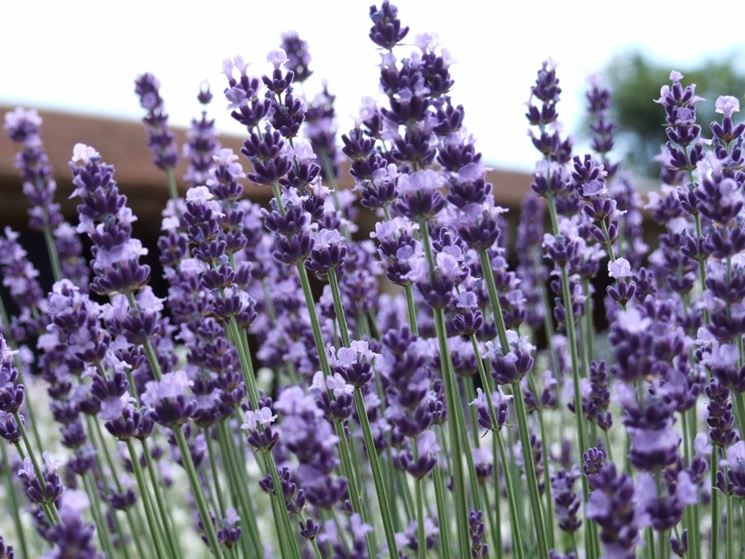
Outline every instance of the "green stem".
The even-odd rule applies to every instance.
[[[463,417],[458,412],[460,405],[460,399],[447,341],[447,336],[443,308],[433,308],[440,361],[447,408],[454,420],[448,421],[448,425],[450,442],[453,448],[453,490],[455,495],[456,509],[456,519],[458,530],[460,555],[464,558],[470,556],[470,538],[468,528],[468,503],[466,494],[465,477],[462,460],[466,450],[461,444],[461,433],[466,433],[465,426],[461,427],[458,420]],[[425,253],[428,263],[430,277],[434,276],[435,266],[427,220],[421,220],[420,227]]]
[[[450,543],[450,524],[446,521],[448,517],[445,498],[445,489],[443,480],[441,467],[438,463],[434,469],[433,475],[434,481],[437,511],[438,515],[438,521],[440,529],[439,539],[439,553],[441,559],[447,558],[451,556],[452,550]]]
[[[735,527],[734,510],[733,495],[729,494],[726,497],[727,521],[726,550],[726,559],[734,559],[734,537]],[[726,468],[724,473],[726,477]]]
[[[177,202],[179,199],[179,195],[175,177],[174,170],[172,167],[167,167],[165,170],[170,198],[174,201],[174,210],[178,212]]]
[[[102,432],[100,424],[95,418],[91,418],[90,422],[94,428],[94,432],[97,436],[101,450],[114,480],[115,487],[119,493],[123,492],[123,487],[121,483],[120,478]],[[134,536],[137,532],[136,524],[133,517],[131,508],[126,508],[125,513],[135,546],[140,557],[145,556],[145,552],[140,539]]]
[[[508,459],[503,439],[499,431],[495,431],[495,437],[504,473],[511,519],[511,523],[512,539],[517,559],[524,559],[524,543],[521,537],[520,530],[520,516],[510,468],[510,462]]]
[[[527,425],[527,414],[521,389],[518,381],[512,384],[513,392],[513,396],[518,423],[518,430],[521,441],[523,457],[525,465],[529,497],[533,516],[534,527],[541,557],[545,559],[548,557],[548,550],[544,527],[540,496],[530,442],[530,437]]]
[[[354,396],[357,414],[362,428],[365,447],[370,463],[387,542],[391,556],[397,553],[395,538],[395,532],[387,494],[377,451],[374,443],[374,439],[365,406],[361,387],[355,387]],[[328,274],[337,322],[339,326],[342,342],[345,347],[350,347],[351,344],[338,279],[335,269],[330,269]],[[417,491],[420,491],[419,484],[417,482]]]
[[[31,557],[28,550],[25,533],[19,511],[20,511],[13,481],[13,476],[7,455],[7,452],[4,444],[0,444],[0,450],[2,461],[2,466],[6,488],[6,494],[10,502],[10,511],[12,516],[15,529],[15,534],[23,557]]]
[[[157,558],[163,559],[166,557],[160,537],[160,533],[150,499],[150,496],[141,466],[139,462],[139,458],[133,444],[132,439],[127,439],[126,444],[130,459],[143,503],[148,526],[155,549]]]
[[[712,447],[710,478],[712,495],[711,506],[711,559],[719,559],[719,536],[720,518],[719,491],[716,485],[716,481],[718,469],[718,446]]]
[[[298,262],[296,266],[305,298],[306,305],[310,318],[315,347],[320,361],[321,369],[325,376],[330,376],[330,369],[322,334],[320,324],[316,310],[309,279],[302,262]],[[345,476],[348,478],[350,497],[354,511],[364,517],[364,513],[360,497],[359,483],[354,473],[349,445],[346,433],[343,426],[338,420],[334,423],[340,446],[340,456]]]
[[[415,496],[417,508],[416,516],[417,526],[417,557],[420,559],[426,559],[427,550],[425,526],[424,498],[421,478],[415,478]],[[418,461],[418,452],[415,440],[414,445],[414,459]]]
[[[177,539],[174,534],[174,530],[170,510],[164,500],[158,475],[146,440],[142,439],[141,444],[148,474],[151,483],[152,491],[155,497],[155,503],[153,510],[157,509],[158,515],[157,520],[159,520],[170,553],[175,559],[182,555],[178,545]]]
[[[49,225],[43,228],[43,233],[48,254],[55,283],[56,282],[62,280],[62,270],[52,230]]]
[[[183,464],[186,471],[202,522],[205,533],[211,550],[214,557],[221,559],[222,554],[219,542],[197,474],[186,439],[179,426],[175,426],[173,432],[179,448]]]
[[[461,557],[466,558],[470,552],[470,541],[468,533],[468,516],[465,477],[462,461],[463,453],[461,446],[461,431],[457,423],[458,417],[456,411],[459,401],[455,393],[454,373],[450,365],[450,359],[446,335],[443,309],[434,309],[435,326],[438,342],[442,375],[443,375],[447,409],[452,410],[451,420],[447,422],[449,431],[449,436],[452,447],[453,481],[453,491],[455,495],[456,510],[455,512],[458,531]]]
[[[220,482],[215,453],[211,435],[208,428],[204,428],[203,433],[206,442],[215,496],[220,513],[223,518],[225,516],[226,508],[224,500],[221,481]]]
[[[512,384],[513,396],[518,423],[518,428],[526,474],[526,479],[533,518],[533,524],[540,555],[544,559],[548,558],[548,547],[546,539],[540,496],[527,423],[527,415],[519,380]],[[479,253],[482,268],[496,324],[502,352],[506,355],[510,350],[505,324],[492,269],[486,251],[482,249]]]
[[[413,294],[413,290],[411,285],[407,283],[404,288],[407,305],[408,318],[411,330],[414,335],[418,337],[418,328],[416,310]]]
[[[181,452],[183,465],[187,473],[210,549],[216,558],[221,559],[222,555],[215,529],[192,459],[185,437],[179,426],[174,426],[173,433]],[[155,379],[160,380],[163,375],[154,349],[148,336],[143,344],[150,369]],[[133,309],[140,312],[134,295],[130,292],[127,296],[129,304]],[[164,524],[168,521],[163,517]]]
[[[497,458],[497,433],[493,432],[493,440],[492,444],[493,458],[493,474],[495,494],[495,506],[496,518],[492,532],[492,536],[493,544],[496,549],[497,557],[502,557],[501,540],[501,527],[499,507],[500,498],[499,489],[499,464]],[[497,418],[492,398],[492,383],[486,372],[483,360],[475,333],[469,337],[477,364],[477,369],[482,386],[486,394],[487,407],[492,425],[497,426]]]
[[[253,549],[253,556],[260,558],[264,556],[263,548],[261,544],[256,521],[256,514],[249,498],[250,494],[245,483],[245,476],[241,475],[236,464],[237,460],[234,456],[236,451],[234,442],[228,430],[226,422],[222,421],[217,425],[222,457],[232,494],[234,498],[234,502],[241,512],[240,516],[242,526],[248,537],[248,541]],[[281,533],[279,526],[276,527],[278,535]],[[275,525],[280,520],[275,517]]]
[[[86,473],[82,477],[83,484],[91,505],[90,508],[96,529],[97,537],[102,548],[109,557],[113,558],[115,555],[108,536],[108,530],[102,516],[94,484],[92,484],[90,477],[90,473]]]

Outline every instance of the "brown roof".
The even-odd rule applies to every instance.
[[[74,211],[74,205],[66,200],[71,190],[68,165],[74,143],[81,142],[95,147],[107,161],[115,165],[117,170],[117,180],[122,190],[128,197],[133,210],[142,220],[157,221],[167,198],[165,174],[153,165],[151,155],[146,145],[146,131],[140,122],[51,111],[39,111],[43,119],[42,138],[54,170],[58,186],[57,200],[61,202],[66,213]],[[25,226],[27,205],[14,163],[17,146],[10,141],[5,134],[0,134],[0,190],[3,202],[0,206],[0,223],[20,228]],[[523,173],[490,170],[488,178],[493,185],[497,203],[513,208],[517,207],[529,188],[530,177]],[[220,139],[221,144],[238,152],[243,141],[239,137],[222,135]],[[258,199],[265,199],[270,194],[266,188],[250,188],[249,193]],[[341,173],[340,187],[350,187],[353,181],[344,167]],[[185,140],[185,129],[177,128],[175,132],[180,146]],[[185,170],[183,160],[175,175],[180,178]],[[13,107],[0,105],[0,113],[4,114]]]

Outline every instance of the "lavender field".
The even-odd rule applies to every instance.
[[[587,148],[579,149],[561,123],[561,68],[548,58],[525,85],[525,136],[513,138],[536,149],[530,189],[518,212],[500,205],[504,195],[466,125],[488,117],[461,105],[447,46],[388,1],[372,7],[358,40],[379,55],[378,89],[368,92],[351,129],[339,129],[332,88],[313,91],[306,82],[314,72],[310,44],[288,31],[263,60],[225,59],[222,80],[194,91],[201,106],[183,143],[176,141],[159,80],[148,72],[135,77],[134,92],[142,109],[143,135],[169,194],[156,247],[137,237],[138,222],[108,154],[84,143],[67,146],[72,192],[59,193],[44,142],[44,123],[34,108],[20,107],[4,115],[4,129],[18,153],[15,162],[28,206],[28,227],[42,238],[48,262],[34,262],[19,233],[2,223],[0,266],[3,287],[0,332],[1,559],[168,559],[213,557],[220,559],[528,559],[745,558],[745,211],[745,128],[736,91],[704,100],[682,73],[672,70],[651,104],[667,137],[655,160],[657,179],[642,188],[618,149],[613,93],[602,75],[590,77],[584,96]],[[240,154],[220,145],[214,118],[231,117],[243,130]],[[68,193],[77,206],[72,217],[60,206]],[[339,186],[349,172],[355,188]],[[717,118],[703,123],[702,106]]]

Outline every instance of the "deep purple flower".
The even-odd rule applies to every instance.
[[[165,374],[159,381],[150,381],[147,385],[146,390],[142,397],[142,402],[153,409],[155,421],[165,426],[172,426],[182,424],[189,419],[195,408],[195,403],[189,392],[193,382],[183,370]]]
[[[23,485],[26,494],[30,501],[37,504],[58,504],[63,492],[63,486],[60,478],[57,472],[57,464],[51,461],[48,455],[44,454],[41,474],[43,479],[38,479],[34,468],[30,458],[25,458],[16,473]]]
[[[552,494],[554,501],[557,520],[560,528],[565,531],[571,533],[575,532],[581,526],[581,519],[576,516],[581,503],[574,489],[574,484],[579,476],[579,472],[574,470],[560,470],[551,478]]]
[[[146,73],[139,76],[135,81],[135,92],[138,96],[141,107],[148,112],[143,119],[148,131],[148,146],[152,151],[155,165],[164,170],[175,166],[177,161],[177,151],[174,135],[168,127],[168,115],[165,111],[164,101],[160,95],[160,82],[151,73]]]
[[[409,31],[408,27],[402,27],[400,20],[397,18],[398,12],[397,8],[386,0],[379,9],[375,6],[371,6],[370,11],[370,18],[373,22],[369,35],[371,40],[376,44],[383,48],[390,50],[406,37]]]
[[[635,550],[637,543],[639,530],[636,519],[637,512],[634,503],[635,492],[632,480],[627,474],[618,474],[615,465],[609,463],[596,473],[589,476],[589,482],[591,491],[587,506],[587,517],[597,523],[600,528],[600,537],[607,555],[621,559],[633,559],[636,555]]]

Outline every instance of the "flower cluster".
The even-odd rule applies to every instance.
[[[334,97],[326,83],[314,92],[309,47],[294,31],[281,36],[281,48],[269,52],[264,70],[237,56],[224,61],[226,113],[245,129],[241,154],[220,147],[207,107],[213,96],[206,83],[199,89],[200,110],[179,150],[156,78],[144,73],[135,81],[156,166],[164,171],[170,194],[157,245],[166,293],[150,288],[149,249],[133,234],[136,219],[110,165],[94,147],[78,144],[71,149],[72,197],[78,200],[75,228],[63,220],[36,112],[18,109],[6,115],[6,131],[20,147],[17,163],[30,204],[30,227],[44,234],[55,282],[47,286],[11,228],[0,239],[0,270],[10,303],[0,326],[0,472],[13,531],[0,545],[0,557],[177,557],[358,559],[431,557],[543,559],[740,556],[745,488],[745,207],[742,145],[745,135],[737,98],[723,95],[713,103],[718,118],[706,129],[697,121],[695,87],[674,71],[656,101],[664,111],[666,142],[660,154],[662,188],[643,196],[614,152],[613,93],[595,76],[586,94],[592,153],[578,153],[558,118],[562,90],[555,62],[540,65],[526,109],[530,142],[539,155],[513,236],[476,140],[466,129],[467,111],[457,101],[450,54],[433,34],[414,35],[388,1],[369,11],[371,47],[379,52],[378,94],[365,98],[354,126],[338,139]],[[181,192],[174,171],[179,152],[189,162]],[[80,234],[92,245],[90,262],[81,259]],[[658,239],[644,229],[647,217],[658,222]],[[355,188],[339,188],[347,168]]]

